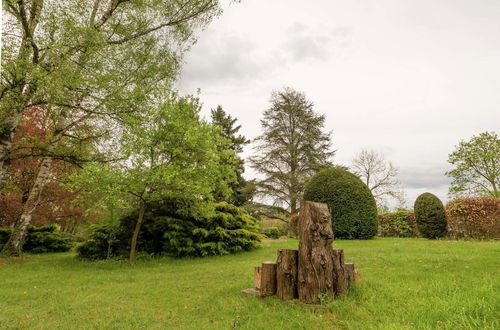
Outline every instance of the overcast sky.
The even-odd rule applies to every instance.
[[[429,191],[446,201],[449,179],[443,174],[448,169],[447,156],[459,141],[487,130],[498,132],[500,127],[500,0],[317,0],[313,1],[277,0],[244,0],[226,7],[222,16],[199,34],[199,41],[187,56],[179,84],[180,91],[194,94],[199,87],[204,105],[203,113],[208,116],[210,110],[219,104],[242,124],[242,134],[253,139],[261,133],[259,119],[268,106],[271,92],[288,86],[304,92],[315,105],[315,110],[326,115],[326,129],[331,131],[336,163],[347,165],[362,148],[369,148],[383,153],[400,171],[399,178],[407,192],[408,206],[412,206],[418,194]],[[251,169],[247,169],[246,177],[256,176]],[[245,157],[253,153],[250,146],[245,152]]]

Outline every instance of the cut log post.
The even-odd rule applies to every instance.
[[[259,266],[257,267],[255,267],[255,273],[254,277],[255,283],[255,289],[260,290],[261,286],[261,267]]]
[[[354,274],[354,283],[360,283],[361,281],[361,277],[360,273],[358,269],[355,269]]]
[[[311,304],[317,303],[326,298],[332,299],[335,291],[334,284],[334,265],[333,250],[331,246],[333,239],[333,233],[330,213],[326,204],[303,201],[301,203],[299,225],[299,260],[298,283],[298,294],[300,302]]]
[[[344,253],[342,249],[333,249],[333,253],[334,275],[334,279],[335,295],[338,296],[348,291],[348,275],[344,263]]]
[[[344,264],[347,275],[347,276],[349,287],[354,283],[355,277],[355,268],[353,263],[346,263]]]
[[[294,299],[298,297],[297,285],[298,267],[298,251],[289,249],[281,249],[278,251],[277,268],[277,291],[276,293],[279,298],[283,300],[290,300]]]
[[[268,261],[263,263],[261,267],[261,281],[260,294],[262,297],[274,295],[276,292],[276,272],[277,266],[276,262],[272,262]]]

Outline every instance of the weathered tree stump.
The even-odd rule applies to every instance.
[[[360,281],[359,272],[352,263],[345,263],[343,249],[332,249],[333,233],[331,216],[326,204],[302,201],[298,220],[293,220],[298,224],[299,242],[299,250],[282,249],[278,250],[278,262],[264,262],[261,267],[255,267],[255,287],[241,292],[245,294],[257,294],[262,297],[270,296],[276,294],[281,300],[290,300],[298,297],[301,302],[309,304],[321,303],[345,293],[352,284]]]
[[[326,204],[303,201],[301,202],[299,226],[299,261],[298,284],[298,296],[300,301],[311,304],[318,303],[323,299],[327,297],[333,298],[335,290],[334,285],[334,265],[333,250],[331,246],[333,239],[333,232],[331,222],[331,216]]]
[[[277,263],[268,261],[262,264],[261,269],[261,279],[260,296],[264,297],[274,295],[276,292],[277,285],[276,284],[277,280],[276,277]]]
[[[298,269],[298,251],[289,249],[281,249],[278,251],[277,268],[277,291],[276,293],[279,298],[283,300],[290,300],[298,297],[297,285]]]

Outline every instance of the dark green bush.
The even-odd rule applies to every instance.
[[[399,210],[393,213],[389,213],[379,214],[378,217],[379,224],[378,231],[378,235],[384,237],[418,237],[418,232],[415,221],[414,212],[405,210]]]
[[[336,238],[347,239],[369,239],[374,237],[377,233],[377,210],[375,200],[367,186],[357,177],[353,174],[343,169],[337,168],[332,168],[320,171],[310,179],[306,185],[304,192],[303,200],[326,203],[328,206],[332,215],[333,230]]]
[[[23,245],[23,251],[33,253],[64,252],[70,250],[76,240],[72,235],[61,233],[58,226],[50,224],[52,225],[45,225],[37,227],[35,226],[29,226],[25,242]],[[0,229],[0,251],[3,247],[3,246],[8,240],[14,229]]]
[[[268,238],[277,239],[282,236],[282,234],[278,227],[269,227],[265,232],[265,234]]]
[[[119,226],[107,224],[95,224],[90,227],[90,232],[89,239],[77,247],[77,253],[80,258],[91,260],[106,259],[117,255],[117,253],[120,249],[120,241],[116,239]]]
[[[2,250],[4,245],[6,244],[9,239],[11,234],[12,234],[13,230],[9,228],[0,228],[0,251]]]
[[[417,197],[414,205],[415,219],[419,231],[423,237],[433,239],[446,236],[447,231],[447,224],[446,213],[443,205],[439,198],[430,193],[424,193]]]
[[[242,209],[224,202],[214,204],[215,211],[211,216],[207,217],[188,215],[181,216],[174,211],[175,207],[167,204],[150,208],[150,210],[145,213],[137,244],[137,251],[149,254],[160,255],[164,254],[177,257],[198,257],[229,254],[244,250],[250,250],[255,248],[259,245],[260,237],[255,219]],[[138,212],[134,212],[120,220],[120,224],[116,226],[106,225],[96,225],[92,227],[89,240],[78,247],[78,257],[93,260],[117,256],[128,256],[130,245],[130,241]]]
[[[33,232],[28,234],[28,238],[23,246],[23,250],[27,252],[36,253],[62,252],[69,251],[73,245],[74,239],[68,235],[58,232],[40,231],[42,232]]]

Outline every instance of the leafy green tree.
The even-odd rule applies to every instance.
[[[74,188],[83,190],[86,196],[97,200],[96,207],[111,205],[132,206],[138,210],[138,215],[131,240],[129,260],[134,262],[137,241],[146,209],[150,206],[166,198],[190,201],[188,210],[178,210],[179,213],[200,214],[208,212],[206,200],[212,200],[212,192],[216,190],[227,196],[231,191],[228,184],[235,180],[234,169],[225,162],[235,156],[234,152],[227,148],[228,141],[220,137],[217,129],[199,118],[200,105],[198,99],[191,97],[179,97],[174,94],[167,97],[159,109],[151,109],[129,118],[120,140],[122,160],[118,162],[105,164],[93,164],[86,166],[74,180]]]
[[[170,86],[178,71],[183,55],[194,41],[194,30],[207,24],[221,12],[218,0],[142,1],[116,0],[72,0],[58,1],[36,0],[4,0],[3,4],[2,67],[0,94],[0,187],[4,182],[5,169],[12,155],[12,143],[14,134],[22,116],[29,109],[35,109],[45,114],[53,122],[51,135],[45,144],[35,146],[33,156],[43,157],[39,172],[27,199],[13,237],[3,250],[10,254],[20,254],[23,240],[33,211],[37,206],[37,197],[50,177],[54,158],[82,162],[82,154],[70,148],[66,142],[70,136],[77,137],[75,145],[96,136],[94,129],[115,125],[109,121],[118,120],[130,112],[139,111],[157,97],[157,90]],[[74,135],[75,130],[86,131],[85,135]]]
[[[36,0],[4,0],[3,4],[4,26],[2,37],[2,70],[0,94],[0,184],[4,173],[5,162],[8,158],[15,130],[24,111],[33,107],[45,108],[67,125],[62,118],[76,119],[78,114],[91,117],[104,115],[113,116],[133,110],[130,104],[143,103],[148,99],[149,91],[160,85],[165,86],[171,83],[179,67],[181,56],[194,41],[193,29],[204,26],[221,12],[217,0],[144,1],[114,0],[72,0],[58,1]]]
[[[297,212],[298,202],[302,195],[306,181],[315,173],[320,170],[332,166],[331,161],[335,151],[331,151],[331,134],[323,132],[325,116],[314,112],[312,102],[307,99],[304,93],[296,91],[290,88],[286,88],[281,91],[273,92],[271,98],[271,107],[264,111],[261,127],[264,133],[254,140],[258,144],[255,150],[255,155],[250,159],[251,165],[255,170],[263,175],[264,179],[260,181],[258,193],[274,198],[275,204],[282,205],[293,213]]]
[[[221,129],[220,134],[231,142],[227,147],[238,154],[242,152],[244,146],[250,143],[250,140],[246,139],[246,137],[238,133],[241,128],[241,125],[236,125],[237,119],[232,117],[230,114],[226,113],[220,105],[215,109],[211,109],[211,117],[212,123]],[[231,185],[233,192],[227,201],[238,206],[242,205],[253,197],[254,189],[252,189],[254,183],[245,181],[243,176],[244,170],[244,160],[238,156],[235,163],[232,164],[235,168],[237,179],[235,183]]]
[[[451,186],[449,190],[449,195],[456,197],[487,196],[491,196],[500,198],[500,140],[495,132],[483,132],[477,136],[473,136],[469,141],[461,141],[452,153],[449,153],[448,162],[455,167],[446,173],[452,180]]]

